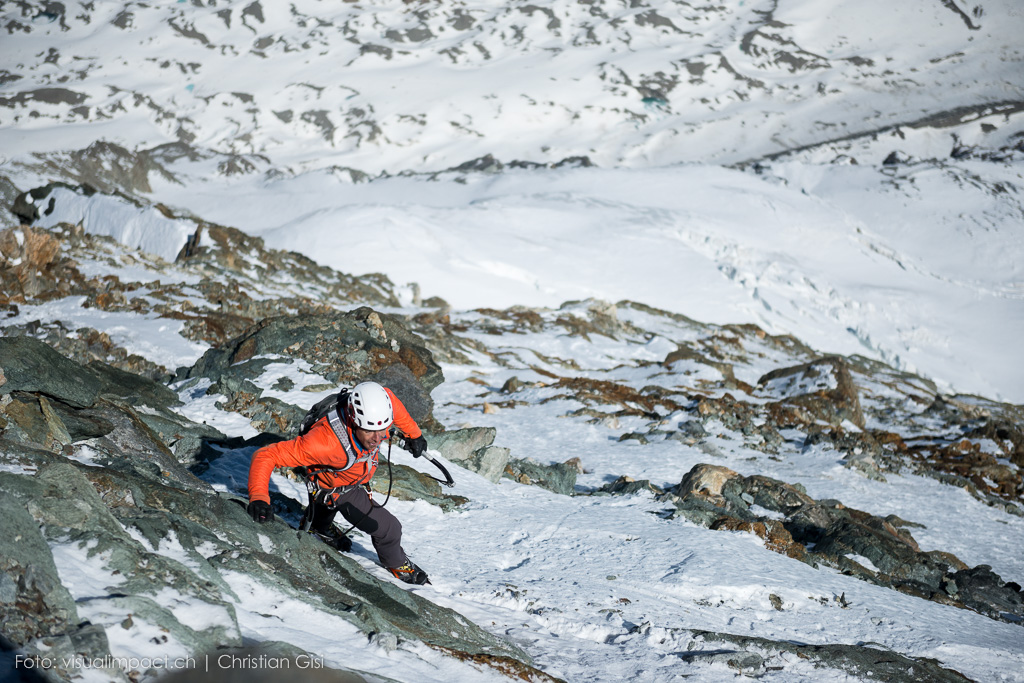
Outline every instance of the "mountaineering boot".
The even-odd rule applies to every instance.
[[[352,542],[348,536],[332,524],[324,531],[320,531],[312,529],[309,532],[328,545],[342,552],[347,552],[351,550]]]
[[[430,584],[427,574],[408,559],[404,564],[396,568],[387,568],[393,575],[404,582],[412,584]]]

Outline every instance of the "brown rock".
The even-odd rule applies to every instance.
[[[722,495],[722,490],[727,482],[739,476],[736,472],[725,467],[706,464],[698,464],[691,469],[672,492],[681,498],[685,498],[691,495],[701,498],[717,506],[725,506],[725,500]]]
[[[774,370],[759,378],[757,385],[783,397],[780,403],[794,405],[804,409],[815,417],[839,426],[845,419],[864,429],[865,423],[858,393],[847,362],[839,356],[828,356],[801,365]]]

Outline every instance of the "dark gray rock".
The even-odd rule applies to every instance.
[[[98,411],[91,409],[76,409],[57,400],[50,400],[49,406],[59,419],[66,431],[71,443],[102,437],[107,435],[114,431],[115,427],[112,423],[101,416],[102,411]],[[40,406],[42,406],[42,400],[39,400]]]
[[[696,420],[688,420],[679,424],[679,431],[684,434],[695,439],[704,439],[708,434],[702,423]]]
[[[334,385],[350,386],[367,379],[375,379],[393,390],[423,430],[430,432],[442,429],[433,418],[430,391],[443,381],[441,370],[419,338],[410,332],[396,319],[364,307],[349,312],[267,318],[252,326],[243,334],[208,352],[191,368],[183,372],[184,377],[208,377],[216,383],[216,390],[229,396],[227,407],[251,418],[261,430],[283,435],[293,435],[308,406],[288,406],[275,399],[265,398],[256,382],[267,364],[289,358],[301,359],[310,363],[314,371]]]
[[[22,192],[11,181],[7,176],[0,175],[0,229],[17,226],[22,223],[22,219],[14,211],[14,202]]]
[[[443,493],[440,483],[430,476],[405,465],[393,463],[389,471],[387,464],[380,467],[370,485],[373,491],[386,496],[389,490],[392,497],[402,500],[421,500],[440,507],[447,512],[469,501],[465,497]]]
[[[428,447],[436,450],[448,460],[481,475],[496,484],[503,475],[510,456],[510,449],[492,445],[497,431],[490,427],[472,427],[463,429],[448,431],[427,436]]]
[[[17,477],[12,474],[0,472],[0,487],[5,493],[0,499],[0,519],[3,519],[4,533],[0,534],[0,622],[7,637],[19,643],[27,643],[39,638],[63,633],[79,622],[73,598],[62,584],[49,547],[41,534],[38,523],[27,511],[23,503],[6,493]]]
[[[655,495],[662,495],[664,491],[647,480],[635,480],[627,476],[622,476],[598,489],[599,492],[618,495],[632,495],[641,492],[649,492]]]
[[[756,658],[743,655],[755,655],[763,661],[782,654],[790,654],[812,662],[816,666],[840,670],[859,679],[884,681],[891,683],[969,683],[969,679],[958,672],[944,667],[932,659],[908,657],[878,645],[854,645],[840,644],[810,645],[787,641],[775,641],[762,638],[704,631],[691,631],[693,637],[709,644],[725,643],[737,647],[738,651],[724,653],[726,661],[734,658],[736,665],[745,664],[756,674]],[[692,651],[685,654],[692,658]]]
[[[523,387],[523,383],[517,377],[513,376],[504,383],[501,388],[501,393],[510,394],[520,391]]]
[[[1004,582],[986,566],[971,569],[950,553],[921,551],[903,520],[884,519],[843,505],[836,500],[814,500],[800,488],[763,476],[744,477],[724,467],[700,464],[693,467],[677,485],[658,498],[676,506],[675,514],[712,529],[748,531],[760,536],[768,548],[814,566],[822,564],[867,581],[926,599],[970,609],[994,618],[1012,622],[1024,621],[1024,606],[1018,585]],[[756,514],[752,505],[782,516],[781,520]],[[851,559],[847,555],[865,557],[873,567],[869,568]]]
[[[716,664],[723,664],[739,673],[749,676],[756,676],[764,669],[765,661],[763,657],[755,652],[749,652],[741,650],[695,650],[683,653],[679,653],[679,657],[685,661],[701,661]]]
[[[192,465],[205,440],[225,439],[218,430],[189,421],[171,410],[181,403],[174,391],[157,382],[96,361],[84,366],[59,354],[46,344],[27,336],[0,337],[0,367],[2,404],[0,418],[12,428],[7,437],[23,443],[33,443],[52,450],[90,439],[137,438],[150,444],[132,452],[133,456],[145,456],[180,480],[191,480],[181,465]],[[116,433],[119,427],[132,433],[130,438]]]
[[[570,495],[575,494],[575,485],[578,472],[578,465],[572,462],[543,465],[531,459],[510,459],[507,463],[504,476],[520,483],[538,486],[559,494]]]
[[[994,573],[989,565],[980,565],[973,568],[960,570],[952,576],[951,585],[945,589],[968,606],[980,612],[995,612],[1004,619],[1024,624],[1024,595],[1018,585],[1004,583],[998,575]]]
[[[102,393],[116,398],[133,406],[143,405],[156,409],[168,409],[182,404],[176,393],[168,387],[153,380],[115,367],[106,363],[93,361],[86,366],[102,383]]]
[[[470,459],[473,453],[492,444],[496,436],[497,430],[492,427],[471,427],[448,431],[427,436],[429,448],[437,450],[446,458],[455,462],[460,462]]]
[[[79,408],[91,406],[97,398],[103,386],[100,379],[86,368],[62,356],[47,345],[30,337],[19,336],[15,337],[0,337],[0,368],[6,381],[0,386],[0,393],[19,391],[40,393],[60,400]]]

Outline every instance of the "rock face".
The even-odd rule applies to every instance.
[[[165,207],[156,207],[166,218],[197,223],[195,232],[176,264],[124,247],[109,237],[88,233],[79,225],[61,223],[48,230],[24,225],[0,230],[0,307],[16,312],[18,304],[42,302],[69,296],[85,296],[85,306],[110,312],[152,314],[178,321],[188,339],[217,345],[237,336],[259,321],[272,316],[322,314],[340,306],[350,308],[355,304],[398,306],[392,285],[384,276],[368,275],[357,278],[326,268],[299,254],[266,249],[262,240],[231,228],[177,217]],[[156,373],[112,344],[102,331],[83,329],[76,335],[66,335],[60,322],[43,326],[57,328],[47,341],[76,358],[102,342],[99,359],[115,362],[113,355],[128,358],[117,366],[153,377],[173,372],[176,368],[161,368]],[[117,270],[126,264],[138,265],[153,275],[147,282],[123,280],[124,275],[86,276],[82,267],[91,266],[101,271]],[[124,209],[124,200],[108,197],[96,198],[94,190],[55,184],[21,194],[21,199],[38,196],[43,203],[55,186],[113,204],[115,209]],[[95,337],[84,351],[78,338]]]
[[[841,357],[829,356],[796,366],[774,370],[760,377],[757,384],[766,390],[784,396],[777,404],[778,409],[793,408],[806,411],[813,418],[820,419],[837,426],[848,420],[859,428],[864,428],[864,417],[854,382],[847,363]]]
[[[0,611],[5,637],[26,654],[95,659],[110,655],[109,632],[122,640],[157,635],[148,646],[154,659],[164,652],[194,655],[244,645],[236,605],[246,605],[248,586],[257,585],[270,594],[287,597],[345,621],[369,635],[415,641],[504,670],[512,661],[524,672],[533,671],[523,651],[483,631],[459,615],[367,573],[354,559],[335,553],[309,535],[297,533],[280,519],[257,527],[246,514],[244,500],[214,490],[188,470],[189,454],[171,451],[187,434],[203,439],[225,438],[213,429],[192,423],[169,410],[178,400],[166,387],[110,367],[78,365],[35,339],[2,337],[0,346],[0,513],[5,521],[0,546]],[[437,495],[437,483],[419,481],[416,473],[399,469],[394,496],[435,497],[438,504],[449,507],[465,500]],[[93,575],[87,579],[74,573],[87,559]],[[111,681],[130,680],[120,669],[106,672]],[[73,668],[54,672],[65,680],[81,673]]]
[[[283,435],[293,435],[308,406],[291,404],[264,394],[269,387],[262,378],[267,367],[276,363],[293,364],[304,360],[312,374],[318,375],[325,384],[313,385],[312,390],[322,390],[331,386],[351,385],[370,379],[391,388],[409,410],[413,418],[425,431],[440,431],[432,415],[433,403],[429,392],[443,381],[442,371],[420,340],[396,320],[365,307],[350,312],[268,318],[251,327],[243,334],[208,352],[182,375],[188,378],[210,378],[215,384],[215,390],[229,397],[228,408],[246,415],[263,431]]]
[[[543,465],[531,459],[510,459],[505,469],[505,476],[520,483],[538,486],[562,495],[574,495],[577,476],[580,472],[578,459],[550,465]]]
[[[0,337],[0,393],[0,425],[5,440],[70,454],[77,442],[88,440],[91,454],[102,464],[118,466],[126,459],[156,476],[191,485],[205,486],[187,470],[202,449],[203,440],[222,440],[226,437],[216,429],[189,421],[171,410],[181,402],[167,387],[98,362],[83,366],[63,357],[44,343],[29,337]]]
[[[464,497],[445,493],[437,480],[410,467],[392,462],[389,471],[387,465],[382,465],[371,483],[371,489],[376,493],[385,495],[389,493],[392,497],[402,500],[422,500],[438,506],[447,512],[469,501]]]
[[[446,431],[442,433],[428,436],[428,447],[439,451],[445,458],[479,474],[495,484],[504,474],[510,453],[509,449],[492,445],[496,435],[496,429],[484,427],[463,429]]]
[[[1018,585],[1005,583],[985,565],[971,568],[949,553],[921,551],[907,527],[909,523],[894,517],[882,518],[845,506],[837,500],[815,500],[798,487],[763,476],[742,476],[727,468],[708,464],[700,464],[693,467],[676,486],[663,493],[659,498],[676,506],[674,514],[716,530],[743,531],[756,534],[764,540],[767,548],[813,565],[823,564],[868,581],[927,599],[974,610],[992,617],[1013,622],[1024,622],[1024,595]],[[626,487],[607,487],[608,492],[630,492]]]
[[[86,280],[73,260],[61,253],[61,239],[50,232],[23,226],[7,228],[0,232],[0,304],[21,303],[35,299],[47,300],[76,293],[84,289]]]
[[[704,631],[691,631],[691,636],[697,641],[719,646],[709,650],[687,653],[686,658],[701,659],[723,663],[740,674],[755,678],[770,670],[765,656],[793,655],[819,666],[841,670],[858,679],[887,681],[893,683],[915,683],[925,681],[932,683],[966,683],[971,680],[956,671],[943,667],[934,660],[908,657],[881,647],[874,643],[855,645],[838,644],[810,645],[787,641],[775,641],[762,638]],[[723,645],[737,648],[737,650],[722,649]]]

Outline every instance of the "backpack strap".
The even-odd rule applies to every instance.
[[[336,468],[336,471],[341,472],[346,471],[358,463],[369,461],[371,457],[370,453],[361,457],[357,456],[349,438],[347,430],[341,415],[342,406],[342,402],[339,401],[336,409],[330,411],[327,416],[330,425],[346,455],[346,465],[342,468]]]
[[[321,418],[326,417],[331,428],[346,456],[346,465],[340,468],[322,464],[305,466],[305,476],[311,496],[323,494],[340,494],[356,486],[364,484],[363,480],[347,486],[322,489],[314,482],[319,474],[329,472],[345,472],[357,464],[370,461],[376,464],[377,449],[362,456],[358,456],[351,442],[342,414],[346,404],[347,390],[342,390],[337,396],[337,401]]]

